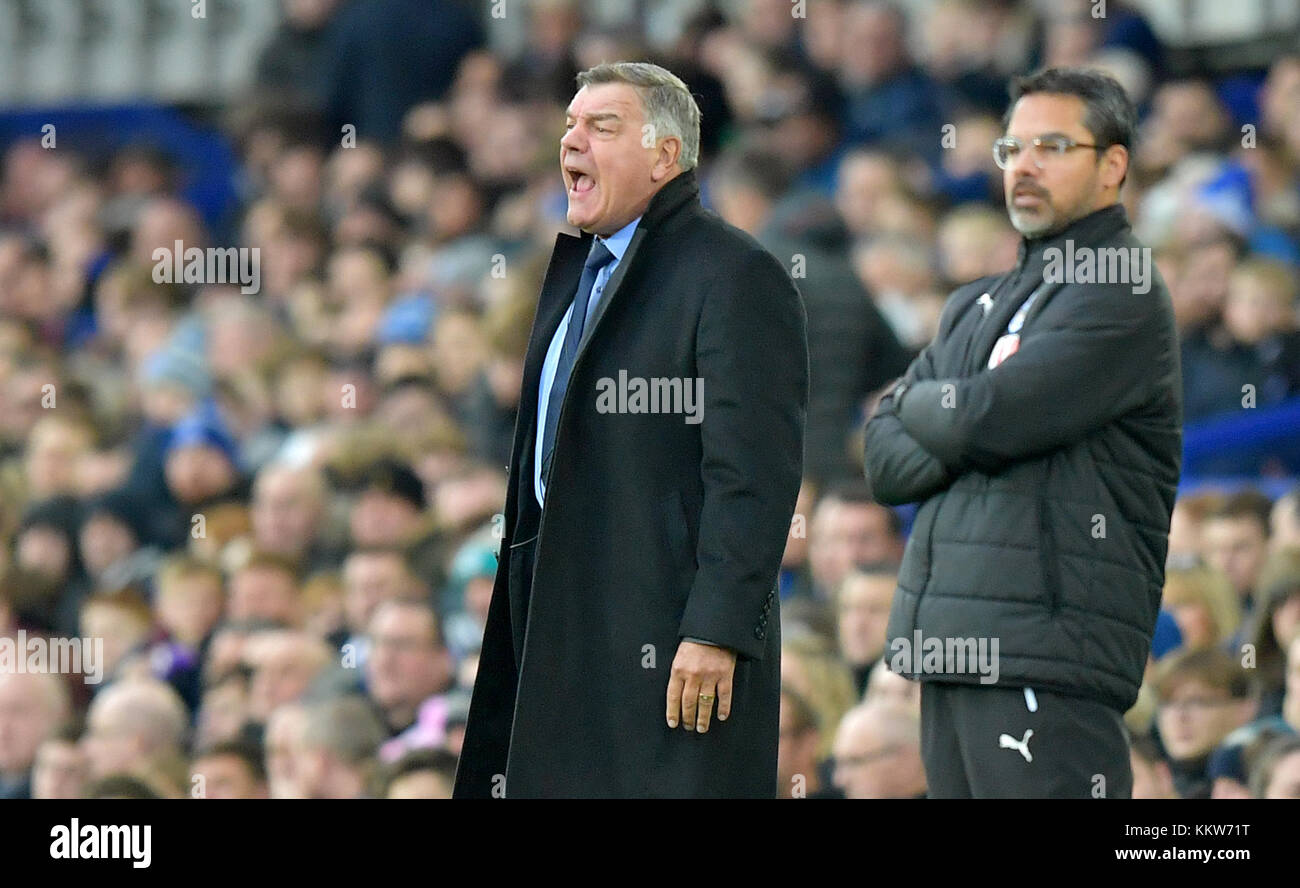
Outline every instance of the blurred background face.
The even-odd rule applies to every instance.
[[[48,676],[43,675],[0,673],[0,774],[11,776],[21,775],[32,767],[38,748],[55,729],[61,714],[45,686]]]
[[[255,486],[251,514],[256,544],[259,548],[292,557],[301,556],[310,546],[322,517],[323,504],[318,489],[313,488],[307,475],[289,470],[270,470],[260,478]]]
[[[1266,532],[1259,522],[1249,517],[1220,517],[1207,520],[1203,526],[1202,540],[1206,561],[1226,575],[1239,595],[1245,597],[1253,592],[1268,549]]]
[[[1162,701],[1158,713],[1160,735],[1171,759],[1178,761],[1193,760],[1209,754],[1229,733],[1242,723],[1241,702],[1232,700],[1227,693],[1196,680],[1188,680],[1177,686],[1167,701]]]
[[[304,634],[285,632],[269,632],[258,636],[250,646],[245,658],[254,669],[249,698],[250,716],[263,722],[280,706],[298,700],[329,664],[329,655],[322,643]]]
[[[176,448],[167,455],[165,470],[168,486],[176,497],[183,503],[196,503],[229,489],[235,479],[234,468],[220,451],[204,446],[186,446]]]
[[[355,632],[365,631],[375,611],[381,603],[408,596],[412,593],[410,578],[399,554],[387,552],[357,552],[348,557],[344,570],[345,597],[344,604],[348,626]]]
[[[1264,797],[1270,799],[1300,799],[1300,752],[1293,752],[1277,761],[1274,765],[1272,774],[1265,791]]]
[[[220,581],[215,577],[202,574],[196,574],[175,579],[160,591],[156,605],[160,623],[175,640],[190,644],[201,642],[215,627],[222,614],[224,598]]]
[[[53,527],[38,525],[26,529],[18,538],[17,551],[17,563],[24,568],[54,579],[63,579],[68,570],[72,553],[71,544],[63,531]]]
[[[1282,604],[1275,609],[1272,620],[1272,626],[1275,638],[1282,650],[1292,649],[1292,656],[1289,662],[1296,662],[1295,655],[1300,655],[1300,651],[1294,648],[1295,643],[1300,640],[1300,592],[1293,592]],[[1300,690],[1296,696],[1300,697]]]
[[[203,798],[212,799],[258,799],[267,797],[267,786],[256,779],[242,759],[233,755],[217,755],[196,759],[190,776],[202,778]]]
[[[363,493],[355,504],[350,517],[352,539],[358,545],[392,545],[406,542],[418,528],[422,512],[410,501],[379,490],[372,489]]]
[[[643,212],[658,185],[650,179],[657,154],[657,144],[647,148],[642,145],[644,118],[640,97],[635,88],[625,83],[607,83],[585,86],[579,90],[566,111],[566,132],[560,143],[560,162],[568,199],[567,221],[582,230],[606,236],[613,234]]]
[[[32,777],[32,797],[40,799],[78,799],[83,797],[88,775],[88,764],[83,751],[79,745],[70,741],[48,740],[39,748]]]
[[[91,442],[88,433],[79,427],[61,422],[43,422],[38,423],[33,431],[26,450],[25,469],[33,498],[44,498],[60,493],[75,493],[79,460],[90,452]]]
[[[863,574],[850,573],[840,587],[837,615],[838,637],[842,656],[850,665],[863,666],[880,658],[885,646],[887,622],[897,581],[895,576],[871,576]]]
[[[872,720],[850,715],[841,724],[834,747],[835,768],[833,781],[843,792],[846,798],[857,799],[901,798],[916,795],[925,788],[919,748],[892,740],[879,730]]]
[[[1224,324],[1235,340],[1245,344],[1256,344],[1277,332],[1290,328],[1294,322],[1294,318],[1288,308],[1286,295],[1278,293],[1264,280],[1253,275],[1239,273],[1232,277],[1223,313]]]
[[[259,619],[269,620],[293,625],[298,618],[297,601],[297,585],[293,577],[281,570],[268,567],[247,567],[236,572],[230,582],[229,616],[232,620],[241,621]]]
[[[86,606],[81,613],[80,624],[83,637],[103,640],[103,671],[106,676],[113,674],[127,654],[135,650],[148,640],[150,629],[149,622],[131,609],[106,603],[94,603]]]
[[[299,786],[298,761],[296,753],[307,718],[305,711],[300,706],[287,706],[277,709],[267,723],[265,743],[266,764],[271,798],[303,798],[302,791]]]
[[[802,775],[804,789],[810,789],[816,780],[817,770],[817,752],[820,740],[817,730],[811,727],[798,731],[786,698],[783,694],[780,709],[778,759],[778,793],[784,795],[792,791],[797,776]]]
[[[445,689],[451,680],[452,669],[449,655],[436,641],[432,615],[427,609],[402,606],[399,602],[379,606],[371,621],[369,635],[372,646],[366,662],[367,684],[371,696],[383,707],[414,707],[433,694]]]
[[[106,569],[131,554],[136,549],[136,540],[130,528],[111,516],[102,513],[94,516],[84,524],[80,532],[79,542],[82,559],[88,571],[93,575],[99,575]]]
[[[227,681],[204,693],[197,718],[195,746],[202,747],[235,738],[249,716],[248,691],[242,682]]]
[[[1185,646],[1189,648],[1202,648],[1212,645],[1217,637],[1217,630],[1212,616],[1207,607],[1199,601],[1186,600],[1175,604],[1170,604],[1168,608],[1177,624]]]
[[[885,507],[872,504],[849,503],[836,500],[824,500],[815,510],[810,539],[810,563],[814,579],[820,588],[827,590],[835,589],[853,565],[895,561],[902,557],[902,544],[890,531]]]

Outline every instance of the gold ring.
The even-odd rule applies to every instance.
[[[715,699],[714,695],[710,694],[700,694],[698,699],[703,702],[711,702]]]

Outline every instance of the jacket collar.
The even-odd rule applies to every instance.
[[[1095,211],[1074,221],[1058,232],[1035,238],[1022,238],[1019,246],[1017,266],[1032,270],[1039,270],[1047,263],[1043,255],[1050,247],[1065,251],[1067,241],[1073,241],[1076,246],[1093,246],[1106,241],[1129,226],[1126,210],[1122,204],[1116,203]]]
[[[691,169],[680,173],[666,184],[653,196],[642,218],[640,227],[653,228],[675,213],[691,200],[698,201],[699,187],[695,171]]]

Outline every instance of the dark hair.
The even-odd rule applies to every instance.
[[[1254,679],[1232,656],[1217,648],[1180,650],[1162,659],[1158,666],[1152,683],[1159,701],[1168,701],[1177,687],[1188,681],[1198,681],[1212,688],[1226,693],[1235,701],[1247,700],[1257,694]]]
[[[394,783],[399,779],[408,775],[423,772],[431,772],[446,780],[449,784],[454,782],[458,758],[455,754],[445,749],[437,748],[417,748],[408,751],[381,772],[379,795],[386,796]]]
[[[1016,104],[1023,96],[1039,93],[1066,95],[1079,97],[1086,104],[1083,124],[1091,133],[1099,154],[1112,145],[1122,145],[1131,155],[1136,136],[1137,122],[1136,108],[1120,83],[1109,75],[1097,70],[1081,68],[1048,68],[1014,79],[1010,87],[1010,103],[1002,120],[1003,130],[1007,127]],[[1121,187],[1127,177],[1126,171]]]
[[[718,158],[711,174],[724,184],[735,184],[752,189],[769,202],[775,202],[787,192],[791,181],[790,171],[783,160],[774,152],[751,145],[729,149]]]
[[[1102,148],[1119,145],[1131,150],[1135,140],[1137,121],[1136,109],[1121,84],[1111,76],[1096,70],[1079,68],[1049,68],[1013,80],[1010,89],[1011,102],[1003,119],[1004,128],[1008,124],[1015,105],[1022,96],[1038,93],[1069,95],[1082,99],[1086,107],[1084,125],[1092,134],[1096,143]]]
[[[1267,791],[1277,765],[1281,760],[1300,751],[1300,735],[1288,734],[1274,737],[1268,740],[1250,766],[1249,783],[1254,798],[1263,798]]]
[[[246,738],[236,738],[213,743],[198,751],[194,757],[194,761],[207,758],[229,757],[238,759],[256,783],[265,783],[267,779],[263,750],[259,745]]]
[[[85,791],[84,797],[88,799],[122,798],[129,799],[159,799],[164,798],[144,780],[125,774],[112,774],[90,784]]]
[[[895,537],[901,537],[903,530],[903,522],[898,513],[892,508],[880,503],[874,499],[869,485],[862,479],[852,479],[837,482],[829,486],[818,501],[817,505],[826,500],[832,500],[856,506],[869,506],[883,510],[886,517],[888,532]]]
[[[1260,525],[1265,537],[1269,537],[1272,502],[1264,493],[1252,488],[1246,488],[1230,495],[1207,516],[1207,520],[1221,519],[1234,520],[1248,517]]]

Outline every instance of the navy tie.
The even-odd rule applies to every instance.
[[[577,356],[586,320],[589,298],[600,270],[615,258],[602,242],[595,240],[585,264],[573,302],[572,311],[548,399],[543,436],[541,473],[544,480],[548,480],[553,453],[557,426],[571,372]]]

